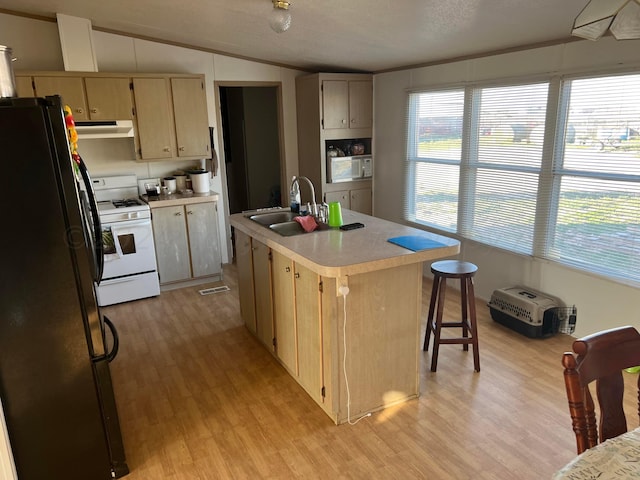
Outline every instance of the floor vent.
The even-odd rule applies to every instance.
[[[228,286],[224,285],[225,286],[220,286],[199,290],[200,295],[206,295],[229,291],[230,289]]]

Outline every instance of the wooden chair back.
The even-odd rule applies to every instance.
[[[578,454],[602,441],[615,437],[627,431],[627,424],[623,406],[624,382],[622,374],[623,369],[640,365],[640,335],[634,327],[626,326],[596,333],[574,341],[573,350],[577,357],[571,351],[563,354],[564,377],[573,429],[576,436]],[[597,427],[593,399],[588,386],[595,381],[596,393],[600,409],[599,422]],[[640,374],[638,380],[638,413],[640,419]]]

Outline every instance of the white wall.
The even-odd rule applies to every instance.
[[[404,188],[403,167],[405,155],[405,118],[408,89],[437,85],[456,84],[502,78],[595,71],[611,69],[637,68],[640,64],[639,50],[640,41],[617,42],[610,37],[594,42],[585,41],[427,67],[374,75],[374,93],[375,118],[374,123],[375,156],[374,189],[374,212],[376,216],[403,223],[403,193]],[[479,269],[476,279],[476,295],[487,300],[495,289],[521,284],[558,296],[568,304],[575,304],[579,310],[575,336],[581,336],[607,328],[629,324],[640,329],[640,287],[626,285],[549,262],[506,252],[470,241],[463,241],[460,258],[477,264]]]

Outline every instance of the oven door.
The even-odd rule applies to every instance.
[[[127,221],[122,221],[102,224],[102,239],[104,254],[104,267],[103,280],[107,280],[147,272],[154,272],[156,268],[156,261],[151,222],[151,219],[138,219]]]

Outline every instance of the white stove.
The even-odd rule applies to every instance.
[[[149,206],[138,197],[137,179],[135,175],[92,178],[92,182],[103,232],[102,237],[104,248],[104,271],[101,282],[95,287],[99,305],[104,306],[157,295],[160,294],[150,210]]]

